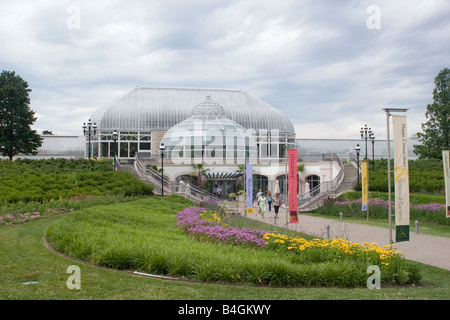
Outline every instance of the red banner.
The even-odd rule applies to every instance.
[[[289,223],[299,223],[298,216],[297,183],[297,149],[289,149],[288,152],[289,159],[288,164],[289,170],[288,174],[289,190]]]

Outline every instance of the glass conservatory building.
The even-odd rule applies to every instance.
[[[211,96],[207,96],[206,100],[195,106],[191,112],[191,117],[183,121],[169,129],[161,140],[161,144],[165,146],[166,153],[165,157],[172,163],[177,164],[195,163],[216,164],[242,164],[249,161],[254,163],[257,156],[257,144],[251,132],[232,120],[225,117],[225,111],[223,107],[211,100]]]
[[[221,132],[225,133],[231,126],[236,134],[233,139],[249,141],[248,132],[255,141],[245,149],[238,143],[232,155],[233,159],[242,158],[254,151],[258,159],[278,160],[286,158],[286,149],[295,148],[295,131],[289,118],[281,112],[243,90],[220,89],[170,88],[136,87],[131,91],[109,104],[93,113],[90,120],[97,125],[96,134],[91,137],[90,145],[92,157],[104,158],[114,156],[115,144],[113,137],[114,130],[118,132],[117,147],[117,156],[122,159],[132,159],[136,157],[137,152],[157,158],[160,144],[165,134],[173,134],[173,127],[179,124],[183,126],[192,126],[201,122],[199,116],[205,116],[198,113],[199,105],[205,102],[206,96],[210,97],[207,103],[220,106],[220,117],[216,119],[208,119],[208,127],[221,128],[216,133]],[[224,148],[211,140],[202,142],[199,146],[193,139],[194,146],[188,151],[184,145],[182,157],[205,158],[205,152],[216,154],[227,151],[230,156],[232,151]],[[182,122],[194,116],[198,118],[190,119],[191,123]],[[242,129],[248,130],[243,137]],[[212,148],[203,147],[205,143]],[[180,149],[176,155],[180,157]],[[236,123],[241,129],[237,129]]]

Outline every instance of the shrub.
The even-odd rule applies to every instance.
[[[445,188],[444,184],[443,165],[442,160],[412,160],[408,161],[410,192],[427,193],[439,193],[443,194]],[[387,165],[387,160],[385,159],[375,160],[375,171],[372,170],[372,165],[369,165],[369,187],[371,191],[388,192]],[[393,160],[391,160],[391,187],[393,191],[394,185]],[[361,183],[358,188],[357,183],[354,189],[361,190]]]

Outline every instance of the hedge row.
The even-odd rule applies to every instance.
[[[443,169],[443,165],[441,160],[413,160],[408,162],[409,172],[409,182],[410,192],[417,193],[438,193],[443,194],[445,189]],[[369,190],[371,191],[388,192],[388,182],[387,159],[375,160],[375,172],[373,169],[373,162],[370,161],[369,168]],[[391,187],[394,191],[394,170],[393,161],[391,161]],[[361,190],[361,184],[355,186],[355,190]]]

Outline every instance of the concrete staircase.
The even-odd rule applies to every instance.
[[[133,163],[132,163],[124,162],[126,163],[121,163],[119,164],[121,165],[116,168],[121,171],[125,171],[130,173],[135,177],[145,183],[145,184],[153,186],[153,193],[156,195],[161,195],[161,184],[157,185],[156,181],[153,180],[148,178],[141,175],[137,172]]]
[[[224,199],[218,197],[195,186],[184,185],[181,182],[178,184],[171,182],[164,178],[163,189],[164,187],[164,195],[176,194],[199,203],[204,202],[220,204]],[[153,193],[156,195],[162,195],[161,191],[161,179],[158,173],[152,169],[143,167],[143,165],[137,161],[131,162],[121,162],[117,161],[116,164],[117,170],[129,172],[134,176],[145,183],[153,186]]]
[[[337,189],[333,191],[324,192],[315,197],[312,197],[311,200],[305,203],[299,207],[299,212],[309,212],[321,206],[328,197],[333,198],[337,197],[346,191],[353,190],[358,174],[357,173],[357,169],[354,164],[350,163],[344,165],[344,175],[343,180]]]

